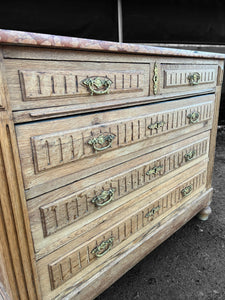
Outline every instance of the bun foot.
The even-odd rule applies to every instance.
[[[204,221],[208,220],[208,218],[212,211],[210,206],[207,206],[207,207],[203,209],[199,212],[197,216],[199,220]]]

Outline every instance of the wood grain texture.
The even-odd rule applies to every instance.
[[[22,122],[46,118],[52,118],[55,116],[62,116],[100,110],[137,105],[145,103],[162,101],[168,99],[174,99],[178,97],[197,94],[204,94],[214,92],[215,86],[215,82],[205,82],[194,86],[189,84],[180,86],[174,86],[167,89],[161,87],[157,94],[153,94],[153,74],[154,64],[157,63],[159,76],[158,77],[160,85],[163,83],[163,70],[165,66],[169,71],[171,67],[175,73],[176,68],[178,73],[182,71],[182,77],[186,73],[190,74],[197,70],[202,72],[212,69],[213,73],[217,71],[215,60],[200,60],[185,59],[185,65],[182,58],[171,58],[152,56],[135,56],[135,62],[132,55],[121,56],[115,53],[105,53],[97,54],[93,52],[87,52],[54,50],[52,53],[49,49],[42,49],[42,51],[29,50],[29,48],[4,46],[3,49],[7,58],[5,62],[12,105],[14,113],[14,118],[16,122]],[[72,80],[71,74],[75,74],[76,72],[86,74],[91,72],[103,76],[109,73],[110,79],[114,82],[108,94],[96,95],[90,97],[85,94],[85,90],[77,76]],[[124,87],[126,87],[134,84],[132,75],[132,80],[125,75],[138,73],[143,74],[144,80],[139,83],[143,85],[143,92],[139,88],[138,92]],[[32,94],[27,98],[24,85],[26,85],[21,74],[25,72],[31,83],[33,81],[34,85],[31,92],[27,81],[28,94]],[[114,88],[116,84],[121,91],[121,93],[116,92]],[[82,93],[78,92],[72,93],[75,85],[75,90],[81,89]],[[113,73],[118,74],[118,79],[114,80]],[[63,75],[67,74],[68,78],[64,77]],[[43,92],[42,96],[39,92]],[[61,92],[64,96],[60,95]]]
[[[35,109],[30,109],[19,111],[13,111],[13,118],[15,123],[21,123],[40,120],[47,119],[51,119],[57,117],[62,117],[66,116],[83,114],[85,113],[103,111],[114,108],[115,109],[134,106],[139,105],[150,103],[154,103],[171,100],[175,100],[181,98],[180,92],[165,94],[162,98],[162,95],[158,95],[147,97],[134,98],[130,98],[126,99],[126,103],[123,99],[113,100],[105,102],[100,102],[88,104],[80,104],[74,105],[45,108]],[[197,95],[202,95],[207,94],[214,93],[214,89],[204,89],[194,90],[182,91],[182,97],[193,97]]]
[[[4,88],[5,82],[4,82],[5,80],[3,74],[3,65],[2,58],[2,54],[1,52],[0,67],[0,111],[1,109],[5,109],[7,108],[6,105],[5,93]],[[0,50],[1,51],[2,51],[1,47]]]
[[[217,65],[213,68],[207,68],[207,70],[205,65],[203,70],[196,66],[192,67],[191,71],[186,69],[188,67],[184,66],[183,65],[181,70],[171,70],[171,67],[168,71],[168,69],[164,70],[165,77],[164,78],[164,87],[182,86],[185,85],[185,86],[190,85],[190,81],[188,79],[189,74],[191,74],[195,72],[197,72],[200,74],[200,78],[198,82],[198,84],[211,83],[216,81],[216,73]]]
[[[103,110],[109,101],[111,106],[115,105],[120,106],[128,105],[127,99],[129,99],[130,105],[134,105],[138,98],[155,96],[152,100],[156,101],[156,95],[161,95],[173,93],[190,93],[194,91],[198,93],[215,88],[217,71],[217,66],[210,64],[182,64],[181,62],[174,60],[174,64],[169,64],[162,60],[157,63],[159,70],[159,87],[156,94],[153,91],[152,72],[154,61],[154,57],[149,60],[148,64],[144,64],[105,62],[106,57],[102,56],[102,62],[79,61],[75,62],[63,62],[36,60],[14,60],[10,59],[5,62],[7,71],[9,90],[12,100],[11,102],[13,111],[51,107],[51,117],[58,114],[67,114],[65,108],[59,108],[59,106],[77,105],[76,109],[81,112],[87,110],[91,108],[96,109]],[[112,83],[108,93],[104,94],[90,96],[90,92],[81,81],[90,76],[99,76],[102,78],[109,78]],[[199,83],[193,86],[188,80],[188,76],[196,72],[201,76]],[[43,112],[41,115],[34,111],[29,114],[31,118],[43,117]]]
[[[99,184],[63,198],[57,199],[53,202],[43,206],[40,206],[40,210],[44,235],[47,236],[67,226],[81,218],[90,214],[102,208],[97,206],[92,201],[96,196],[100,196],[103,191],[114,190],[112,200],[115,201],[154,180],[174,170],[187,163],[185,155],[191,151],[195,154],[194,159],[207,153],[208,145],[208,140],[204,138],[204,140],[162,157],[153,161],[145,163],[130,170],[122,173],[109,180],[104,181]],[[156,167],[160,167],[159,172],[154,171]],[[148,175],[149,170],[153,172]]]
[[[77,72],[71,71],[51,71],[47,72],[39,71],[20,71],[20,75],[22,80],[22,85],[23,97],[24,101],[31,101],[36,99],[40,99],[66,97],[75,97],[85,95],[90,95],[90,91],[88,89],[83,83],[84,80],[89,77],[96,77],[110,79],[112,83],[108,93],[112,94],[117,93],[119,94],[132,92],[143,91],[143,76],[144,76],[143,72],[139,72],[135,71],[131,72],[127,71],[123,72],[114,72],[110,71],[106,72],[100,71],[86,71],[82,70]]]
[[[55,107],[66,105],[79,104],[93,105],[97,103],[101,104],[109,101],[123,99],[141,97],[148,96],[149,92],[149,64],[126,63],[126,62],[119,64],[115,62],[104,62],[104,57],[102,62],[92,62],[80,61],[60,62],[49,60],[5,60],[5,66],[7,73],[9,92],[12,98],[11,103],[13,111],[38,108]],[[83,84],[83,80],[97,77],[104,79],[109,79],[111,83],[108,93],[102,94],[92,95],[88,87]]]
[[[130,197],[137,197],[142,193],[166,182],[171,178],[203,160],[207,159],[208,155],[208,149],[206,149],[206,153],[189,161],[182,164],[172,172],[168,172],[163,175],[150,175],[150,181],[145,182],[142,180],[139,185],[134,184],[132,188],[131,181],[127,180],[122,180],[124,191],[122,197],[118,197],[107,205],[98,209],[92,203],[92,209],[90,214],[85,214],[87,206],[91,209],[91,205],[86,200],[89,194],[88,192],[102,187],[104,183],[111,182],[118,178],[124,178],[123,175],[132,174],[140,167],[158,160],[160,158],[174,156],[171,154],[193,148],[196,143],[207,142],[210,132],[206,132],[173,144],[168,147],[164,147],[158,150],[136,158],[127,162],[104,171],[95,174],[84,179],[61,188],[38,197],[32,199],[27,202],[29,213],[32,234],[34,242],[36,257],[38,259],[60,247],[63,243],[67,243],[83,232],[89,230],[93,221],[97,221],[102,222],[105,217],[105,214],[111,211],[115,211],[118,207],[126,205],[127,201],[130,201]],[[56,202],[56,198],[62,204],[60,200],[70,199],[79,194],[83,195],[84,202],[80,202],[83,208],[84,215],[71,220],[65,227],[45,237],[43,235],[43,230],[45,223],[41,221],[40,207],[50,206]],[[59,224],[64,221],[69,221],[60,216],[60,220]],[[178,161],[182,162],[182,156],[175,162],[177,167]],[[108,183],[104,188],[111,188]],[[131,185],[129,189],[125,190],[129,185]],[[170,159],[166,164],[169,166]],[[173,168],[173,163],[169,167]],[[71,214],[73,209],[71,206]],[[115,197],[117,193],[115,190]]]
[[[172,191],[156,201],[143,207],[138,211],[133,214],[130,214],[128,218],[123,218],[121,222],[111,227],[109,232],[106,232],[102,235],[95,237],[95,241],[91,241],[83,247],[80,247],[72,252],[62,257],[58,260],[49,264],[49,270],[52,290],[61,285],[72,277],[81,270],[85,268],[92,263],[93,260],[96,260],[96,256],[92,252],[95,247],[103,241],[108,239],[109,237],[113,237],[113,247],[115,247],[131,236],[139,230],[146,226],[158,217],[177,204],[185,200],[185,198],[182,194],[182,190],[186,187],[192,185],[193,187],[193,192],[205,184],[206,172],[204,172],[196,176],[190,180],[184,183],[176,189]]]
[[[21,193],[20,186],[22,186],[22,182],[21,178],[18,178],[18,171],[15,162],[19,158],[15,158],[15,154],[13,151],[12,144],[15,148],[15,141],[12,141],[13,137],[13,129],[11,124],[1,121],[0,138],[1,181],[1,218],[2,226],[4,226],[1,231],[3,235],[4,245],[8,245],[7,249],[3,249],[6,256],[6,259],[12,261],[7,265],[9,269],[7,271],[9,275],[10,284],[14,293],[13,297],[15,296],[24,299],[37,299],[38,296],[35,284],[30,274],[34,274],[34,267],[30,251],[34,251],[31,242],[30,230],[27,237],[27,230],[29,225],[28,220],[24,218],[25,201],[23,194]],[[11,266],[13,270],[9,270]]]
[[[218,120],[220,103],[221,95],[221,86],[218,86],[216,92],[215,107],[213,119],[214,118],[213,128],[212,126],[210,141],[211,141],[210,145],[209,156],[210,160],[209,161],[208,170],[207,187],[210,188],[212,183],[212,178],[214,162],[215,152],[216,142],[217,128],[217,124]]]
[[[223,69],[224,55],[190,51],[90,40],[14,31],[0,30],[1,55],[0,60],[0,226],[0,294],[11,299],[28,300],[91,299],[95,297],[196,214],[210,204],[212,192],[211,183]],[[83,81],[88,78],[104,78],[105,87],[100,79],[95,81],[94,86],[87,88]],[[189,79],[194,73],[199,79],[193,83]],[[93,95],[93,89],[99,90],[100,95]],[[108,90],[110,94],[104,94],[104,89]]]
[[[4,279],[8,281],[5,286],[7,289],[7,294],[14,299],[38,299],[40,296],[40,291],[38,286],[36,268],[33,258],[33,247],[27,211],[22,178],[14,127],[10,107],[8,91],[5,78],[5,71],[1,52],[1,69],[2,89],[4,92],[5,106],[8,110],[0,111],[0,176],[0,188],[1,192],[0,201],[0,225],[1,247],[0,260],[7,265],[1,267],[8,274]]]
[[[169,141],[177,132],[177,135],[196,130],[199,126],[207,124],[206,121],[211,119],[213,111],[213,95],[208,95],[201,98],[193,98],[188,100],[165,103],[163,112],[159,104],[139,107],[135,111],[131,109],[105,113],[65,119],[43,123],[38,123],[16,126],[21,162],[26,190],[49,181],[64,176],[73,173],[73,181],[81,177],[80,175],[81,171],[91,176],[90,168],[94,166],[94,173],[97,167],[102,170],[115,164],[114,160],[119,156],[121,161],[126,154],[134,154],[139,148],[144,149],[151,146],[156,142]],[[92,137],[97,137],[102,134],[112,134],[116,136],[113,141],[110,148],[96,153],[93,148],[88,142]],[[186,116],[195,111],[200,112],[199,122],[195,124],[190,124],[189,120]],[[159,121],[164,121],[164,126],[157,129],[149,129],[148,126],[154,124]],[[58,171],[56,173],[54,167],[58,167]],[[35,137],[31,134],[35,132]],[[57,184],[55,180],[53,186]],[[100,125],[92,125],[96,123]],[[91,159],[95,156],[95,160]]]
[[[3,300],[11,300],[12,298],[12,296],[11,298],[5,289],[1,282],[0,283],[0,299]]]
[[[59,263],[65,261],[65,273],[64,277],[66,281],[63,285],[65,289],[72,284],[77,284],[85,278],[89,272],[98,272],[101,268],[102,264],[110,262],[110,256],[121,250],[128,242],[130,243],[138,237],[144,238],[138,234],[146,227],[150,231],[156,230],[158,224],[162,222],[164,217],[178,209],[181,203],[205,190],[205,172],[206,162],[202,162],[200,167],[199,163],[185,172],[183,172],[172,178],[165,183],[155,187],[152,191],[148,191],[137,198],[138,201],[131,203],[125,207],[121,207],[119,211],[115,214],[109,214],[104,223],[99,223],[99,225],[93,228],[84,235],[77,237],[79,244],[75,240],[47,256],[38,261],[38,269],[41,282],[45,283],[42,287],[43,298],[46,299],[56,296],[60,290],[60,286],[52,291],[54,284],[50,285],[53,273],[49,273],[49,269],[46,264],[55,265],[54,269],[57,275],[54,279],[58,278],[59,282],[63,283],[62,278],[58,270],[60,270]],[[111,250],[101,258],[97,258],[89,252],[103,241],[115,236],[115,242]],[[78,264],[73,273],[67,271],[68,262],[67,258],[73,254],[78,260]],[[165,210],[160,210],[155,213],[155,217],[145,218],[145,214],[149,213],[153,208],[159,206],[159,200],[164,198]],[[194,189],[192,194],[184,198],[179,196],[179,191],[189,184],[193,184]],[[138,215],[138,223],[137,222],[137,217],[131,221],[134,222],[133,233],[131,231],[129,217]],[[171,194],[173,190],[177,190],[173,195]],[[168,185],[172,188],[168,192]],[[198,178],[194,184],[194,178]],[[138,227],[134,225],[139,224]],[[87,248],[89,250],[88,255]],[[68,286],[66,283],[68,280]]]
[[[176,92],[181,92],[189,89],[196,90],[204,88],[215,88],[217,81],[217,69],[218,69],[217,65],[211,65],[201,64],[197,65],[187,64],[162,64],[160,70],[160,84],[159,93],[165,94],[170,92],[171,89],[178,91]],[[188,77],[196,73],[199,74],[200,77],[196,84],[192,85]]]
[[[31,137],[31,140],[35,162],[35,173],[37,173],[68,163],[94,155],[99,155],[102,153],[94,150],[89,143],[93,138],[98,139],[99,136],[113,135],[114,139],[110,147],[104,150],[104,152],[118,148],[144,140],[153,136],[162,134],[190,125],[188,118],[189,113],[193,111],[198,111],[200,115],[199,123],[211,117],[213,108],[211,103],[196,107],[185,107],[178,110],[162,112],[159,114],[154,115],[150,114],[143,117],[120,121],[93,126],[90,128],[72,129],[68,132],[65,131],[57,133],[35,136]],[[158,129],[149,129],[149,126],[154,126],[158,122],[164,122],[164,125]],[[97,145],[100,150],[102,145]],[[105,143],[107,148],[109,143]],[[78,121],[74,120],[74,124]]]
[[[112,255],[111,259],[101,265],[101,272],[99,275],[97,281],[94,275],[95,271],[89,273],[85,278],[81,284],[70,284],[61,294],[54,299],[59,300],[62,296],[68,299],[76,299],[81,300],[95,298],[116,281],[118,272],[122,275],[131,269],[133,265],[135,265],[164,241],[180,228],[183,226],[184,222],[188,222],[199,211],[209,203],[211,202],[212,194],[212,188],[206,192],[195,197],[185,203],[171,215],[160,222],[160,226],[156,226],[154,231],[149,230],[142,232],[136,239],[133,248],[129,243],[120,251]]]
[[[1,242],[0,247],[0,289],[2,289],[2,294],[6,293],[10,298],[10,300],[16,297],[18,297],[18,294],[17,289],[18,291],[17,283],[15,277],[13,273],[13,265],[11,257],[9,251],[9,247],[7,235],[6,227],[3,220],[2,206],[1,204],[0,211],[0,228],[1,232],[0,241]]]

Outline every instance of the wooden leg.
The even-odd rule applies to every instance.
[[[208,218],[212,211],[210,206],[208,206],[206,207],[199,212],[197,216],[199,220],[205,221],[209,219]]]

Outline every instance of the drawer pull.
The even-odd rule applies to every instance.
[[[96,254],[94,255],[99,258],[100,257],[101,257],[107,253],[112,247],[113,246],[113,242],[114,238],[112,237],[107,240],[102,242],[101,243],[100,245],[95,247],[91,252],[92,254]]]
[[[88,77],[82,81],[82,84],[85,85],[90,92],[91,95],[97,94],[97,95],[109,93],[110,85],[111,87],[112,82],[109,78],[103,77]]]
[[[184,157],[186,162],[189,161],[191,161],[193,158],[194,160],[194,158],[196,155],[196,151],[194,150],[192,151],[191,151],[185,154]]]
[[[161,121],[160,122],[156,122],[153,124],[151,124],[147,127],[150,129],[159,129],[159,128],[164,126],[165,122]]]
[[[146,175],[154,174],[158,174],[160,171],[161,169],[162,171],[163,166],[158,166],[156,167],[157,166],[154,167],[148,171],[147,171]]]
[[[198,112],[194,112],[189,114],[188,113],[187,118],[189,118],[189,122],[193,124],[199,122],[200,113]]]
[[[190,185],[186,187],[181,190],[182,196],[185,197],[191,194],[192,190],[193,190],[193,186],[191,185]]]
[[[88,141],[88,144],[93,146],[93,148],[97,151],[102,151],[107,149],[111,147],[112,142],[115,137],[116,136],[112,134],[104,135],[102,134],[96,138],[93,138]],[[102,147],[98,147],[97,145],[104,146]]]
[[[115,189],[109,189],[108,191],[104,191],[99,195],[95,197],[91,200],[91,203],[95,204],[97,207],[101,207],[106,205],[112,201],[114,197],[114,195]]]
[[[150,211],[144,216],[147,218],[153,216],[154,216],[154,214],[160,210],[160,206],[158,206],[153,208],[152,207],[151,211]]]
[[[157,94],[158,86],[158,70],[157,63],[154,64],[153,75],[153,79],[152,77],[153,83],[153,92],[155,96]]]
[[[194,74],[189,74],[188,78],[187,76],[190,85],[198,85],[199,83],[200,77],[200,73],[196,72],[192,73]]]

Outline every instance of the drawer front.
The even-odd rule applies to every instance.
[[[43,61],[11,60],[6,62],[6,71],[7,69],[9,91],[11,96],[12,109],[15,111],[36,108],[56,107],[69,105],[84,104],[88,105],[100,102],[111,101],[114,99],[121,99],[133,97],[141,97],[149,95],[149,64],[121,63],[85,62],[75,61],[69,62]]]
[[[62,198],[56,198],[56,200],[48,204],[39,207],[43,232],[44,236],[46,237],[92,213],[97,212],[102,208],[107,205],[107,206],[124,196],[148,184],[154,180],[173,171],[195,159],[208,153],[208,137],[203,139],[200,137],[199,141],[177,150],[169,153],[157,159],[151,160],[151,155],[146,155],[145,162],[115,176],[100,183]]]
[[[135,109],[127,109],[78,117],[69,118],[24,125],[17,125],[16,130],[25,186],[26,190],[44,183],[43,188],[37,187],[35,192],[36,194],[46,192],[45,187],[49,187],[48,182],[51,182],[51,187],[54,188],[81,178],[107,168],[131,158],[139,151],[148,152],[155,147],[163,141],[167,142],[175,137],[191,132],[202,126],[212,126],[205,121],[212,119],[214,94],[185,100],[167,102],[163,104],[163,111],[160,104],[142,106]],[[55,179],[65,177],[61,180],[55,181]],[[71,174],[70,178],[65,176]]]
[[[200,89],[207,89],[216,87],[217,77],[217,65],[200,65],[178,64],[161,64],[161,68],[159,82],[160,80],[159,94],[163,94],[173,92],[179,92],[192,90],[192,91]]]
[[[206,170],[201,170],[200,172],[173,187],[172,189],[167,188],[167,192],[157,197],[146,197],[141,204],[137,203],[121,214],[115,217],[119,221],[115,222],[114,218],[110,219],[111,224],[110,228],[106,228],[94,236],[90,232],[86,238],[86,242],[78,246],[72,246],[60,251],[61,256],[56,258],[56,254],[52,253],[52,258],[46,257],[38,262],[38,267],[40,274],[41,281],[48,280],[49,286],[46,283],[43,293],[50,293],[67,282],[70,279],[74,277],[74,280],[79,282],[83,278],[78,275],[89,271],[101,264],[110,260],[111,252],[115,253],[123,247],[123,243],[128,240],[132,241],[134,235],[135,237],[145,227],[149,230],[155,226],[162,218],[199,193],[204,191],[206,176]],[[47,267],[42,268],[47,262]],[[175,176],[174,180],[179,180]],[[97,228],[94,228],[96,233]],[[70,247],[73,250],[69,251]]]
[[[181,141],[172,145],[134,159],[105,171],[61,188],[28,201],[27,203],[36,258],[40,258],[54,251],[58,248],[72,240],[78,235],[89,230],[93,226],[93,222],[100,223],[105,220],[105,214],[112,211],[116,214],[119,209],[141,194],[165,182],[202,161],[208,159],[209,131],[203,133]]]

